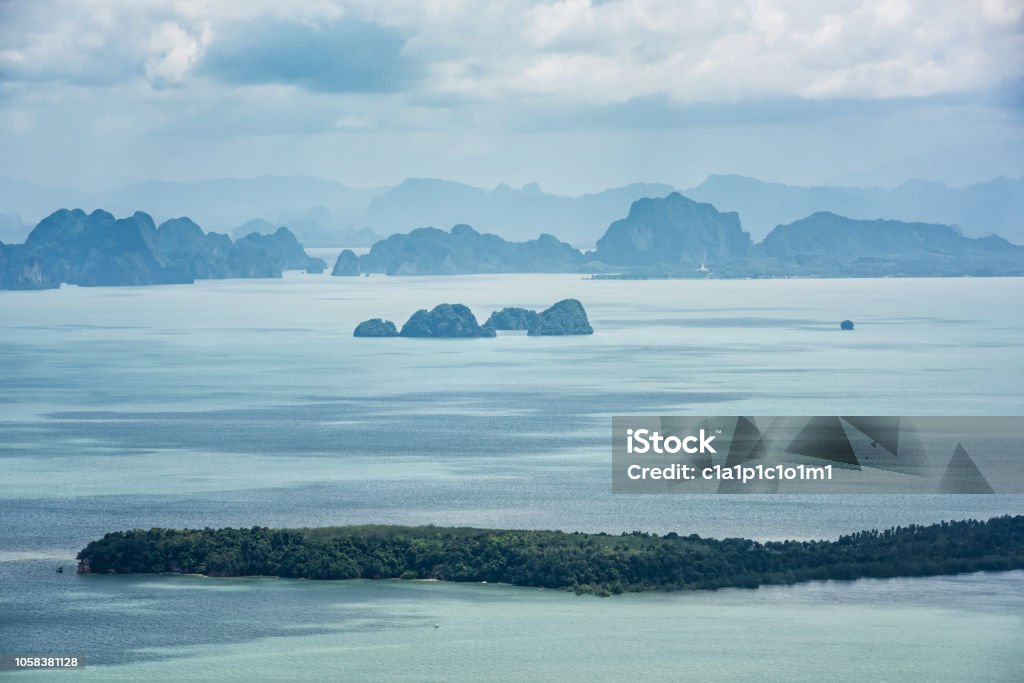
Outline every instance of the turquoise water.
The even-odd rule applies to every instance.
[[[1024,674],[1023,572],[947,578],[810,584],[806,586],[680,594],[648,594],[609,599],[495,585],[462,585],[410,582],[319,582],[266,579],[209,579],[201,577],[73,577],[49,579],[50,601],[60,601],[61,619],[51,619],[38,649],[67,649],[67,641],[78,641],[77,652],[117,651],[115,660],[74,673],[25,675],[25,679],[132,680],[397,680],[401,681],[576,680],[807,680],[1019,681]]]
[[[99,577],[55,574],[84,544],[110,530],[154,526],[292,526],[379,522],[457,524],[618,532],[635,529],[768,539],[829,537],[862,528],[1024,512],[1023,496],[613,496],[610,491],[610,416],[616,414],[1021,414],[1024,408],[1023,279],[712,281],[590,281],[563,275],[426,278],[333,278],[294,274],[282,280],[206,282],[193,286],[0,292],[0,651],[82,652],[90,665],[78,678],[278,680],[300,678],[442,680],[561,679],[618,680],[635,675],[675,681],[686,671],[701,679],[1012,680],[1021,678],[1022,573],[603,599],[507,587],[381,582],[332,583],[159,577]],[[592,337],[532,338],[516,333],[483,340],[353,340],[350,332],[359,320],[383,315],[401,324],[414,310],[447,301],[467,303],[481,319],[504,305],[542,307],[570,295],[584,301],[597,333]],[[844,317],[858,323],[852,334],[837,330]]]

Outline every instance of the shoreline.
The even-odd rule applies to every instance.
[[[78,554],[80,573],[151,574],[195,574],[218,578],[265,577],[336,580],[361,579],[495,583],[608,595],[628,592],[700,590],[803,583],[811,581],[930,576],[1024,569],[1024,516],[1001,516],[984,521],[970,520],[862,531],[827,541],[758,542],[742,538],[710,539],[670,532],[662,536],[636,531],[619,535],[449,527],[363,526],[290,529],[154,529],[111,533],[88,545]]]

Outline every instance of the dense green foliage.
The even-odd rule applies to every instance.
[[[662,537],[639,532],[620,535],[459,528],[376,526],[305,529],[227,529],[180,530],[158,529],[115,532],[89,544],[79,555],[82,571],[136,573],[184,572],[221,576],[263,575],[311,579],[394,578],[479,582],[483,581],[601,593],[649,590],[713,589],[866,577],[922,576],[1024,568],[1024,516],[1006,516],[983,522],[973,520],[860,532],[831,541],[792,541],[760,543],[744,539],[716,540],[670,533]]]
[[[511,242],[493,234],[480,234],[469,225],[455,225],[449,233],[435,228],[418,228],[406,234],[395,234],[374,244],[369,252],[358,259],[361,272],[381,272],[391,275],[447,275],[477,273],[577,272],[583,264],[583,254],[568,244],[560,241],[551,235],[543,234],[536,239],[522,242]]]
[[[147,213],[137,212],[129,218],[119,219],[100,209],[87,214],[80,209],[60,209],[41,221],[21,245],[0,246],[0,289],[49,289],[67,283],[82,286],[123,286],[191,283],[197,279],[280,277],[285,270],[300,269],[319,274],[327,266],[321,259],[310,257],[292,233],[284,227],[269,235],[250,234],[234,242],[225,235],[205,232],[187,217],[167,220],[158,227]]]
[[[604,235],[596,242],[597,250],[587,255],[590,259],[614,266],[663,266],[691,273],[705,260],[717,265],[744,260],[752,249],[750,234],[742,230],[739,216],[734,212],[720,212],[710,204],[696,202],[674,191],[666,197],[640,199],[633,203],[626,217],[611,223]]]
[[[536,311],[518,307],[507,307],[492,313],[486,322],[484,327],[489,327],[494,329],[504,331],[527,330],[538,321],[538,315]]]
[[[627,217],[613,222],[597,243],[597,250],[586,255],[589,264],[583,269],[595,273],[619,273],[629,278],[662,277],[708,277],[708,273],[698,269],[703,263],[715,277],[881,277],[1000,276],[1024,274],[1024,248],[996,236],[968,238],[949,225],[883,220],[859,220],[823,211],[772,229],[760,244],[753,244],[735,212],[718,210],[715,206],[673,193],[661,198],[645,198],[634,202]]]
[[[593,330],[589,322],[584,307],[577,299],[566,299],[557,302],[537,315],[536,319],[530,323],[528,330],[528,336],[593,335]]]
[[[369,319],[358,324],[353,333],[353,337],[398,337],[399,333],[395,325],[392,321],[379,318]]]
[[[437,306],[431,310],[421,309],[414,313],[403,326],[399,334],[403,337],[463,338],[472,337],[496,337],[494,329],[480,326],[471,310],[462,304],[449,304],[445,303]]]

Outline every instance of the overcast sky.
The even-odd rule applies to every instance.
[[[791,183],[894,184],[913,175],[961,184],[1001,175],[1024,176],[1024,3],[1020,0],[763,0],[567,0],[562,2],[257,0],[0,0],[0,175],[84,189],[102,189],[142,179],[191,180],[270,173],[315,175],[362,187],[393,184],[407,177],[443,177],[485,186],[536,181],[550,191],[574,193],[637,181],[663,181],[685,188],[712,173],[737,173]]]

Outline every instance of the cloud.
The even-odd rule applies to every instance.
[[[206,53],[200,66],[200,73],[227,83],[253,85],[273,83],[293,85],[315,91],[338,92],[389,92],[397,90],[411,82],[417,75],[416,63],[402,54],[405,38],[400,30],[357,19],[340,19],[335,21],[315,24],[270,20],[261,20],[235,25],[217,39]]]
[[[1024,76],[1024,4],[1016,0],[937,2],[930,0],[823,0],[813,3],[796,0],[606,0],[423,2],[419,0],[309,0],[292,2],[163,0],[141,3],[106,0],[15,0],[0,5],[0,79],[38,81],[59,80],[84,85],[100,85],[140,77],[155,86],[206,77],[230,84],[285,83],[321,92],[391,92],[414,86],[419,94],[514,102],[521,97],[551,97],[567,102],[605,104],[661,95],[677,102],[715,102],[757,98],[899,98],[981,90]]]
[[[144,72],[147,79],[154,84],[182,82],[189,74],[202,53],[205,45],[212,39],[212,31],[207,25],[196,34],[190,33],[174,22],[165,22],[157,26],[150,38],[148,46],[148,54],[144,61]]]
[[[327,21],[340,17],[341,9],[338,3],[325,0],[282,3],[271,0],[248,0],[241,2],[226,0],[148,0],[144,2],[125,2],[121,0],[6,0],[0,3],[0,82],[63,83],[86,87],[103,87],[122,82],[141,79],[151,85],[185,82],[202,53],[220,29],[258,19],[287,19],[291,21]]]
[[[44,1],[38,4],[17,1],[0,4],[0,82],[25,82],[63,81],[88,86],[102,86],[133,76],[140,71],[135,48],[130,41],[116,41],[116,22],[102,12],[92,16],[78,8],[68,7],[68,14],[56,13],[51,17],[49,10],[59,10]]]
[[[767,168],[801,168],[805,180],[822,168],[873,168],[889,157],[912,157],[956,137],[957,155],[972,149],[999,174],[1017,170],[1024,115],[1024,3],[1017,0],[653,0],[178,0],[0,0],[0,123],[0,175],[65,173],[70,184],[99,173],[160,176],[177,167],[180,176],[311,167],[339,173],[358,155],[373,155],[379,178],[450,173],[469,179],[490,165],[491,180],[534,180],[537,167],[568,178],[671,178],[656,168],[758,173]],[[806,162],[793,158],[803,144]]]
[[[567,100],[608,103],[661,94],[677,102],[712,102],[781,97],[810,99],[920,97],[985,88],[1022,69],[1024,47],[1021,20],[1024,5],[985,9],[983,4],[919,2],[800,2],[763,0],[756,2],[645,2],[625,0],[597,5],[583,0],[566,0],[532,7],[521,23],[521,33],[509,38],[521,47],[513,69],[494,61],[478,85],[488,91],[503,90],[509,94],[546,94]]]

